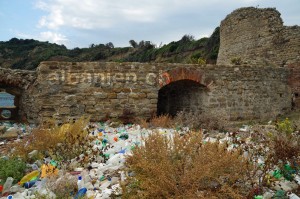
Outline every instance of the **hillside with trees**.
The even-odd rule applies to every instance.
[[[90,61],[113,62],[150,62],[173,63],[196,63],[200,64],[209,63],[214,64],[217,58],[220,42],[219,31],[219,27],[217,27],[209,38],[202,38],[196,41],[192,35],[185,35],[178,41],[174,41],[168,44],[161,46],[157,46],[149,41],[141,41],[137,42],[133,40],[129,40],[130,47],[114,47],[112,42],[105,44],[92,44],[87,48],[80,48],[68,49],[63,45],[54,44],[47,42],[42,42],[31,39],[22,39],[12,38],[11,40],[4,42],[0,42],[0,67],[18,69],[34,70],[38,66],[41,61],[68,61],[75,62]]]

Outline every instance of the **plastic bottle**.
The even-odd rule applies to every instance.
[[[33,171],[30,173],[24,176],[20,181],[20,186],[23,186],[24,183],[31,181],[31,179],[38,177],[40,173],[38,172],[40,171],[37,170]]]
[[[292,193],[288,195],[289,197],[289,199],[300,199],[300,196],[299,198],[296,194]]]
[[[75,199],[84,198],[82,197],[86,194],[87,190],[86,188],[81,188],[77,193],[74,198]]]
[[[6,181],[3,186],[3,189],[2,194],[9,192],[13,182],[13,178],[12,177],[8,177],[6,180]]]
[[[33,180],[35,181],[31,181],[24,183],[24,187],[27,189],[31,188],[37,181],[38,180]]]
[[[82,176],[78,176],[77,187],[78,185],[78,190],[82,189],[84,185],[84,182],[82,180]]]

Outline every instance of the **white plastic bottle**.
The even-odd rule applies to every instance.
[[[82,179],[82,176],[78,176],[77,187],[78,185],[78,190],[79,190],[84,187],[84,183]]]
[[[13,182],[13,178],[12,177],[8,177],[6,180],[6,181],[3,186],[3,190],[2,194],[9,192]]]
[[[296,194],[292,193],[289,195],[289,199],[300,199],[300,196],[299,198]]]

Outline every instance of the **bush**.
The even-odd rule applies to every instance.
[[[89,146],[90,142],[87,130],[84,129],[87,127],[89,121],[89,117],[83,117],[74,122],[70,121],[70,122],[60,126],[58,126],[51,122],[44,124],[37,129],[33,130],[33,131],[30,135],[19,142],[13,143],[11,147],[14,148],[12,155],[18,157],[28,160],[28,153],[34,150],[38,150],[38,155],[34,158],[40,159],[46,156],[51,156],[52,159],[59,161],[67,161],[73,159],[81,154],[85,154]]]
[[[0,162],[0,180],[1,178],[0,184],[4,184],[5,182],[8,177],[12,177],[14,179],[14,183],[16,183],[23,177],[25,173],[26,165],[22,160],[14,158],[12,159],[2,159],[1,157]]]
[[[273,149],[273,154],[274,163],[277,163],[283,161],[283,163],[289,163],[287,162],[294,163],[299,158],[300,154],[300,138],[299,134],[294,133],[294,129],[291,122],[287,117],[284,121],[278,122],[276,124],[276,128],[277,132],[272,134],[271,139],[271,146]]]
[[[249,192],[245,185],[246,179],[246,173],[251,170],[247,161],[239,155],[240,151],[230,152],[227,150],[225,145],[221,145],[217,143],[209,143],[203,144],[201,133],[194,132],[181,136],[175,133],[171,139],[157,133],[150,135],[145,140],[145,145],[136,148],[131,156],[126,156],[126,163],[128,170],[132,175],[128,176],[125,182],[122,186],[123,192],[123,198],[227,198],[241,198]]]

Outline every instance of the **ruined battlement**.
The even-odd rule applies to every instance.
[[[273,8],[260,9],[260,8],[249,7],[247,8],[241,8],[234,11],[230,14],[221,22],[220,29],[220,47],[218,57],[217,64],[223,64],[227,65],[232,64],[232,59],[236,58],[240,58],[242,63],[246,63],[252,65],[283,67],[300,61],[300,26],[284,26],[279,12]]]

